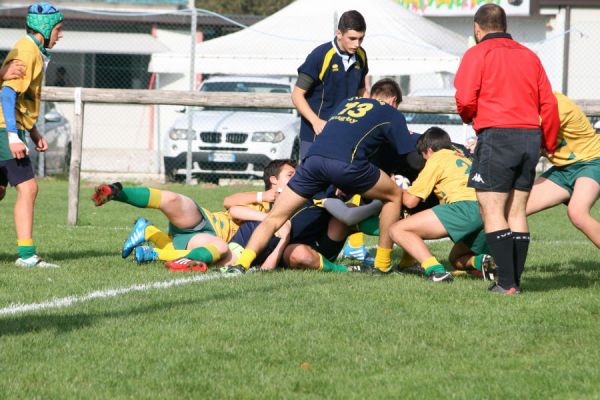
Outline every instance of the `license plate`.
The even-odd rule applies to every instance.
[[[210,153],[208,157],[209,161],[216,162],[235,162],[236,158],[235,154],[231,153]]]

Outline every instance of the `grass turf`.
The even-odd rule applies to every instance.
[[[458,278],[453,284],[434,284],[412,276],[373,277],[360,274],[331,274],[289,271],[253,274],[231,279],[217,279],[78,303],[64,308],[0,316],[0,398],[464,398],[598,398],[597,361],[600,357],[599,252],[584,236],[569,224],[562,206],[530,218],[533,238],[521,296],[505,297],[488,294],[482,281]],[[1,238],[4,245],[0,255],[0,309],[16,303],[30,303],[146,283],[199,276],[169,273],[157,264],[139,266],[117,255],[135,217],[144,216],[166,228],[166,220],[157,211],[137,209],[114,202],[96,209],[88,199],[93,185],[82,185],[79,226],[66,226],[66,181],[42,180],[36,210],[35,239],[40,255],[63,266],[56,270],[16,268],[12,209],[15,193],[11,190],[0,206]],[[193,197],[208,209],[219,209],[224,196],[241,188],[168,186]],[[433,252],[445,261],[451,242],[432,243]],[[594,215],[600,217],[600,206],[595,206]]]

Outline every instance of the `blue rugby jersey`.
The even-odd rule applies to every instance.
[[[310,76],[314,81],[312,88],[306,94],[306,99],[312,110],[323,120],[327,120],[340,103],[346,99],[357,95],[360,88],[364,87],[364,81],[368,71],[367,55],[361,47],[354,56],[355,62],[346,71],[343,61],[343,57],[334,39],[330,42],[324,43],[313,50],[307,57],[304,63],[298,68],[298,72]],[[300,140],[313,142],[316,136],[310,123],[302,117],[300,133]]]
[[[308,151],[307,157],[316,155],[349,163],[369,161],[377,152],[380,146],[389,146],[392,151],[389,156],[406,154],[415,151],[416,138],[408,130],[404,116],[400,111],[378,100],[367,98],[354,97],[347,100],[340,105],[329,119],[323,131],[317,138]]]

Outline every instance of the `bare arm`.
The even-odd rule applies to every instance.
[[[229,209],[229,213],[232,218],[236,221],[263,221],[267,214],[263,212],[245,206],[241,206],[237,205],[239,206],[234,206]]]
[[[408,208],[414,208],[423,200],[419,197],[411,194],[405,190],[403,192],[402,201],[403,205]]]
[[[223,202],[224,208],[228,210],[235,206],[240,206],[265,202],[269,202],[270,203],[274,201],[277,193],[276,187],[264,192],[242,192],[236,193],[226,197]],[[262,193],[262,195],[258,194]]]
[[[313,129],[317,135],[321,133],[326,122],[318,117],[316,113],[312,110],[306,99],[305,95],[307,91],[297,86],[295,86],[292,92],[292,101],[294,105],[300,114],[311,123]]]
[[[24,76],[26,68],[24,63],[17,59],[13,59],[1,68],[0,69],[0,82],[10,80],[22,78]]]

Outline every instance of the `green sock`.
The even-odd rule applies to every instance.
[[[379,217],[377,216],[373,216],[364,220],[358,224],[358,227],[360,231],[368,235],[373,236],[378,236],[379,234]]]
[[[207,264],[210,264],[219,260],[220,258],[220,254],[217,249],[214,245],[208,244],[208,245],[190,250],[186,257],[195,260],[201,261]]]
[[[324,272],[348,272],[348,268],[346,266],[334,263],[325,258],[323,255],[319,254],[320,255],[321,265],[321,270]]]
[[[428,276],[432,275],[434,273],[443,273],[447,272],[444,266],[440,264],[437,264],[425,269],[424,272],[425,275]]]
[[[30,258],[36,254],[36,250],[35,246],[31,245],[32,246],[18,246],[18,257],[24,259]]]
[[[139,208],[159,208],[161,194],[160,190],[146,187],[131,187],[127,188],[123,188],[115,198],[115,200],[129,204]]]

